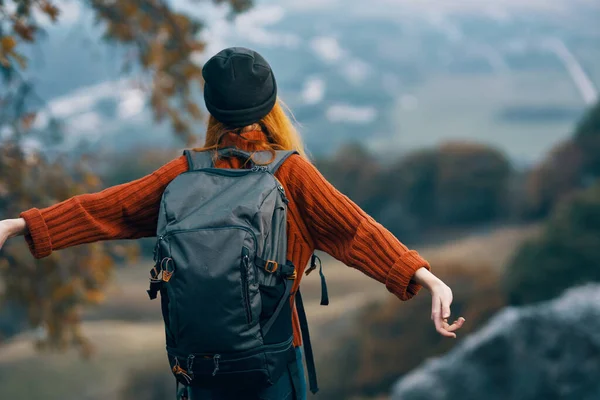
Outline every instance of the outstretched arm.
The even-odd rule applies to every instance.
[[[27,233],[27,226],[23,218],[18,218],[16,219],[9,219],[0,221],[0,250],[8,238],[14,237],[23,235]]]
[[[25,238],[34,257],[41,258],[50,255],[52,251],[90,242],[113,239],[130,239],[153,236],[155,232],[160,200],[165,187],[178,175],[188,169],[186,157],[181,156],[148,175],[137,180],[109,188],[97,193],[78,195],[50,207],[42,209],[33,208],[22,213],[19,219],[0,221],[0,247],[7,238],[25,233]]]
[[[295,155],[280,167],[281,180],[286,183],[293,199],[298,205],[298,210],[316,249],[324,251],[346,264],[385,284],[388,290],[403,300],[408,300],[418,293],[423,286],[432,293],[432,318],[440,335],[455,337],[453,331],[461,327],[463,320],[459,319],[456,324],[450,325],[444,320],[450,316],[450,304],[452,300],[452,292],[445,284],[431,273],[429,263],[419,255],[417,251],[409,249],[390,232],[366,213],[356,204],[330,184],[312,164],[300,156]]]

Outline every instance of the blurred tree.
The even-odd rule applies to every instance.
[[[591,185],[600,175],[600,102],[588,110],[578,124],[572,137],[568,140],[559,144],[551,150],[544,160],[530,171],[525,182],[522,216],[528,218],[542,218],[548,215],[559,202],[575,191]]]
[[[389,183],[384,190],[382,196],[394,203],[404,205],[408,213],[424,224],[430,223],[435,220],[434,212],[436,199],[435,198],[436,184],[438,173],[438,167],[439,151],[434,149],[415,151],[394,165],[387,172],[387,180]]]
[[[27,208],[48,206],[77,194],[100,190],[103,186],[93,168],[93,158],[89,156],[73,159],[64,154],[50,158],[43,150],[49,145],[61,145],[62,127],[44,107],[44,101],[35,95],[34,88],[21,72],[27,68],[27,59],[22,55],[25,47],[39,42],[42,36],[41,19],[48,18],[54,22],[60,22],[60,8],[50,0],[0,0],[0,152],[0,219],[14,217]],[[140,66],[139,85],[147,90],[152,110],[157,121],[168,118],[176,135],[187,145],[195,140],[189,126],[192,120],[202,118],[193,94],[194,83],[201,84],[201,67],[191,60],[194,53],[203,51],[205,44],[198,38],[203,23],[187,15],[174,11],[170,3],[158,0],[91,0],[86,3],[94,14],[98,23],[105,27],[105,39],[125,46],[130,53],[122,60],[125,70],[133,61]],[[72,344],[79,345],[85,355],[92,349],[79,330],[79,312],[82,305],[102,301],[102,290],[110,279],[115,259],[129,259],[137,253],[136,248],[118,243],[98,243],[62,251],[42,260],[32,260],[23,241],[12,241],[0,251],[1,297],[4,304],[14,304],[27,311],[29,322],[40,334],[38,343],[41,347],[64,348]],[[212,3],[228,3],[233,14],[250,8],[252,0],[213,0]]]
[[[341,148],[332,159],[319,160],[316,164],[326,177],[342,192],[348,196],[398,237],[416,240],[429,228],[437,226],[449,226],[487,222],[506,216],[508,209],[507,199],[512,170],[510,164],[504,155],[491,147],[470,143],[451,143],[435,148],[413,152],[389,167],[385,167],[360,144],[352,143]]]
[[[521,215],[526,218],[544,218],[565,195],[582,186],[582,180],[583,154],[581,149],[572,139],[555,146],[542,162],[528,173],[525,183],[524,199],[525,203]]]
[[[586,113],[578,125],[574,135],[574,140],[581,150],[583,157],[583,171],[582,178],[585,185],[600,177],[600,101]]]
[[[381,167],[377,161],[363,145],[355,142],[351,142],[341,146],[333,157],[319,160],[315,163],[319,169],[336,188],[359,204],[364,208],[369,208],[374,199],[374,194],[380,186],[379,178],[381,171]]]
[[[396,164],[388,171],[385,179],[388,183],[382,196],[397,204],[403,204],[409,213],[414,216],[425,226],[466,224],[490,221],[502,216],[505,210],[506,194],[511,172],[511,165],[504,155],[492,148],[478,144],[466,143],[448,143],[435,149],[419,151],[411,154]]]
[[[600,215],[600,183],[596,183],[594,186],[572,195],[559,204],[551,215],[541,236],[523,244],[507,268],[504,282],[504,286],[510,303],[517,305],[546,300],[556,296],[569,287],[588,282],[596,282],[600,281]]]

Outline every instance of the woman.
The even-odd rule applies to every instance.
[[[315,249],[325,251],[337,259],[384,284],[388,290],[403,300],[410,300],[423,286],[432,294],[432,317],[436,330],[443,336],[456,337],[455,331],[462,326],[464,319],[460,318],[452,324],[448,324],[452,294],[450,289],[430,272],[430,266],[416,251],[408,249],[387,230],[331,185],[306,158],[300,138],[277,100],[276,82],[269,64],[256,52],[243,48],[228,48],[213,56],[203,68],[205,102],[210,115],[204,148],[193,150],[204,151],[233,146],[246,151],[272,150],[295,150],[299,153],[289,157],[275,173],[289,197],[288,214],[288,258],[299,268],[293,291],[298,288],[305,267]],[[181,156],[143,178],[93,194],[79,195],[44,209],[31,209],[20,214],[20,218],[0,221],[0,249],[7,238],[24,235],[34,258],[49,256],[52,251],[101,240],[130,239],[155,236],[160,199],[165,187],[176,177],[189,169],[186,156]],[[294,398],[294,391],[304,398],[306,386],[300,356],[296,376],[285,376],[265,391],[252,396],[245,394],[243,398],[280,399]],[[226,399],[228,394],[195,389],[190,394],[192,399]],[[222,168],[244,168],[242,161],[235,157],[216,160],[216,166]],[[301,343],[298,315],[293,309],[294,344],[298,355]],[[292,389],[299,381],[301,388]]]

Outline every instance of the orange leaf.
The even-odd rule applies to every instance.
[[[41,10],[46,14],[48,15],[50,19],[54,22],[56,22],[57,18],[60,13],[60,10],[49,2],[47,1],[43,1],[40,6]]]
[[[17,43],[15,38],[11,36],[3,36],[1,37],[0,38],[0,49],[1,49],[3,53],[12,53]]]
[[[26,41],[33,42],[34,40],[34,35],[36,31],[36,27],[35,27],[31,25],[27,25],[19,21],[18,21],[13,24],[13,29],[22,39]]]
[[[97,290],[89,290],[86,294],[86,300],[90,303],[94,304],[98,304],[104,301],[104,295],[101,291]]]
[[[95,187],[100,185],[100,179],[95,175],[91,174],[87,174],[85,177],[85,184],[89,186]]]

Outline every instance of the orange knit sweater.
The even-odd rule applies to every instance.
[[[298,277],[292,290],[297,289],[306,266],[314,250],[322,250],[349,266],[357,269],[386,286],[388,290],[403,300],[408,300],[419,291],[420,286],[411,280],[415,271],[422,267],[430,268],[428,263],[415,251],[409,249],[347,197],[334,188],[309,161],[298,155],[293,155],[276,171],[276,176],[282,184],[290,200],[288,208],[288,257],[298,268]],[[44,209],[31,209],[20,214],[28,225],[28,233],[25,238],[34,257],[41,258],[50,255],[52,251],[95,241],[115,239],[131,239],[155,236],[159,205],[163,191],[174,178],[189,169],[185,156],[181,156],[141,179],[109,188],[97,193],[79,195]],[[231,133],[224,141],[223,145],[233,145],[244,150],[253,150],[253,144]],[[296,346],[302,345],[298,317],[295,309],[293,314],[294,342]],[[223,168],[241,168],[239,159],[221,159],[216,166]],[[267,140],[261,131],[243,133],[245,138],[255,140]]]

